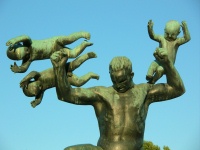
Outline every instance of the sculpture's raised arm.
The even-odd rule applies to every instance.
[[[91,101],[95,101],[98,99],[98,95],[96,91],[95,93],[95,88],[86,89],[82,88],[72,88],[68,79],[65,69],[65,64],[68,59],[68,55],[64,52],[66,51],[60,51],[53,53],[51,57],[51,61],[53,65],[55,77],[56,92],[57,92],[58,99],[63,101],[75,104],[90,104],[93,102]]]
[[[165,70],[167,81],[167,83],[165,84],[159,84],[153,85],[151,89],[148,93],[147,98],[151,104],[152,101],[153,102],[167,100],[175,98],[182,95],[185,91],[185,88],[182,80],[178,72],[174,66],[172,60],[171,62],[168,56],[167,50],[162,48],[157,48],[155,52],[154,53],[155,58],[160,62]]]
[[[181,25],[183,32],[183,37],[179,38],[177,43],[180,45],[187,43],[189,41],[190,41],[191,38],[190,35],[186,21],[182,21],[182,25]]]
[[[151,39],[159,42],[160,40],[160,39],[159,35],[155,34],[153,30],[153,26],[154,24],[152,20],[149,20],[147,28],[148,28],[148,32],[149,36]]]

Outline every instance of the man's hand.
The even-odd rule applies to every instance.
[[[54,67],[65,66],[66,62],[68,59],[68,57],[67,52],[63,49],[59,50],[61,51],[57,51],[52,54],[50,58],[52,63]]]
[[[168,60],[169,62],[167,50],[163,48],[155,48],[157,49],[153,52],[155,53],[153,54],[156,59],[157,60],[162,64],[166,63]]]

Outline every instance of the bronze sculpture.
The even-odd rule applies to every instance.
[[[165,31],[164,36],[154,34],[153,27],[153,23],[151,19],[148,23],[148,32],[151,39],[156,41],[159,42],[159,46],[160,48],[164,48],[167,50],[169,59],[174,63],[175,63],[176,57],[177,52],[180,45],[184,44],[190,40],[191,39],[190,34],[187,25],[188,24],[184,21],[182,21],[182,25],[179,24],[179,22],[174,20],[168,21],[166,24],[164,31]],[[164,72],[164,68],[162,66],[158,61],[154,60],[151,64],[149,68],[147,73],[146,78],[148,81],[148,82],[153,84],[159,79],[163,76]],[[178,38],[177,36],[179,35],[180,31],[180,26],[182,27],[183,33],[184,34],[183,37]]]
[[[166,72],[167,83],[153,84],[146,83],[137,85],[132,81],[134,74],[132,71],[132,62],[126,57],[115,57],[111,62],[109,68],[110,76],[114,85],[109,87],[99,86],[88,88],[72,88],[69,83],[65,69],[65,64],[69,56],[63,51],[55,52],[51,57],[55,75],[56,87],[57,95],[59,100],[78,105],[92,105],[94,108],[98,122],[100,134],[100,137],[96,146],[89,144],[77,145],[68,147],[64,150],[142,150],[143,139],[145,126],[145,121],[147,114],[149,105],[152,103],[172,99],[182,95],[185,91],[184,85],[182,80],[169,57],[166,49],[161,49],[157,48],[154,54],[157,61],[161,63]]]
[[[44,93],[47,89],[55,87],[55,76],[52,67],[41,72],[33,71],[31,72],[21,80],[20,85],[20,86],[23,90],[24,94],[29,97],[31,97],[35,96],[35,101],[34,99],[31,103],[31,106],[34,108],[41,103]],[[92,72],[90,72],[84,75],[85,76],[78,77],[74,74],[71,72],[73,71],[81,65],[82,63],[91,58],[95,58],[96,56],[96,54],[92,52],[88,53],[78,57],[74,60],[71,62],[65,64],[68,79],[71,85],[78,87],[80,87],[91,79],[99,79],[99,76],[96,74]]]
[[[78,46],[71,50],[67,47],[64,46],[74,42],[81,38],[84,38],[88,40],[90,39],[90,33],[86,32],[77,32],[66,36],[56,36],[48,39],[40,40],[31,40],[30,36],[24,35],[20,36],[10,39],[6,44],[8,47],[7,51],[7,55],[10,59],[15,60],[22,60],[22,64],[21,66],[17,66],[17,64],[11,65],[11,70],[16,73],[22,73],[26,72],[28,68],[33,61],[38,60],[49,59],[52,53],[59,50],[64,48],[67,53],[69,53],[69,58],[75,58],[82,53],[85,48],[92,45],[92,43],[85,41]]]
[[[132,62],[125,56],[114,57],[110,63],[109,68],[110,77],[112,81],[113,85],[109,87],[98,86],[87,88],[80,88],[79,86],[83,85],[90,79],[97,79],[100,77],[96,74],[91,72],[85,75],[81,81],[79,79],[72,71],[79,67],[86,60],[96,57],[95,53],[91,52],[81,56],[76,58],[88,45],[91,47],[92,43],[85,41],[75,49],[71,50],[64,45],[74,42],[80,38],[90,39],[90,34],[87,32],[78,32],[66,37],[54,37],[50,39],[37,41],[30,40],[29,36],[22,36],[12,39],[7,42],[8,49],[7,54],[10,59],[17,60],[23,60],[22,65],[18,67],[15,62],[11,67],[12,72],[24,73],[27,70],[32,61],[46,59],[50,58],[53,66],[54,67],[41,72],[33,71],[23,78],[20,84],[25,95],[30,97],[35,96],[35,100],[31,102],[32,107],[36,107],[41,101],[45,90],[54,87],[56,88],[57,96],[59,100],[78,105],[90,105],[94,107],[95,113],[97,118],[100,134],[97,146],[90,144],[75,145],[65,148],[65,150],[142,150],[145,125],[145,121],[147,116],[149,105],[153,103],[172,99],[182,95],[186,91],[182,80],[174,65],[177,51],[179,46],[189,41],[190,37],[186,22],[182,22],[182,27],[184,34],[184,38],[177,38],[181,27],[179,25],[171,27],[170,25],[175,23],[167,23],[165,30],[165,36],[159,36],[154,34],[153,29],[153,22],[149,21],[148,26],[149,36],[154,40],[158,41],[161,46],[154,51],[155,60],[150,67],[146,77],[149,82],[147,83],[135,84],[133,81],[134,73],[132,70]],[[154,84],[164,73],[166,73],[167,83]],[[67,62],[69,58],[75,58],[72,62]],[[77,86],[78,88],[72,88],[71,85]]]

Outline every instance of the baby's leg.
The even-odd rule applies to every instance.
[[[88,40],[90,39],[90,33],[88,32],[83,32],[85,31],[81,32],[76,32],[71,34],[67,36],[58,36],[53,38],[56,38],[56,42],[58,42],[58,44],[64,46],[68,44],[70,44],[81,38],[84,38]]]
[[[156,83],[163,75],[164,73],[164,68],[161,66],[159,66],[159,68],[158,66],[155,74],[152,80],[152,84]]]
[[[96,58],[97,57],[95,53],[94,52],[90,52],[88,53],[83,55],[76,58],[76,59],[71,62],[70,61],[69,71],[71,72],[75,70],[77,68],[83,63],[87,60],[92,58]]]
[[[154,73],[156,72],[156,68],[158,67],[158,63],[155,61],[153,61],[150,66],[147,73],[146,77],[146,81],[147,79],[150,83],[153,78]]]
[[[82,145],[77,145],[68,147],[63,150],[103,150],[101,147],[92,145],[90,144],[80,144]]]
[[[35,101],[34,99],[31,103],[31,106],[34,108],[41,103],[44,93],[44,91],[40,92],[37,96],[36,94]]]
[[[80,45],[71,50],[67,49],[66,48],[67,52],[65,52],[69,54],[69,56],[67,57],[71,58],[75,58],[81,54],[85,49],[87,47],[93,45],[93,43],[85,41],[83,41]]]
[[[72,77],[68,78],[71,85],[78,87],[82,86],[83,85],[91,79],[97,79],[98,80],[99,79],[99,75],[96,74],[92,72],[90,72],[80,77],[78,77],[74,74],[73,73]]]

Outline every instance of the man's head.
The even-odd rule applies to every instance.
[[[113,83],[113,86],[115,90],[121,93],[125,92],[133,86],[132,77],[133,79],[134,73],[132,71],[132,64],[130,60],[126,57],[122,57],[124,56],[120,57],[114,57],[110,63],[109,67],[109,71],[111,79]]]
[[[180,31],[180,25],[178,21],[172,20],[168,22],[167,21],[165,28],[165,32],[164,36],[166,40],[171,41],[172,41],[176,40],[178,35],[179,35]]]
[[[7,52],[8,59],[9,58],[13,60],[21,60],[29,54],[30,54],[30,49],[29,51],[28,47],[22,46],[24,45],[17,43],[19,44],[16,44],[12,46],[8,47]]]

